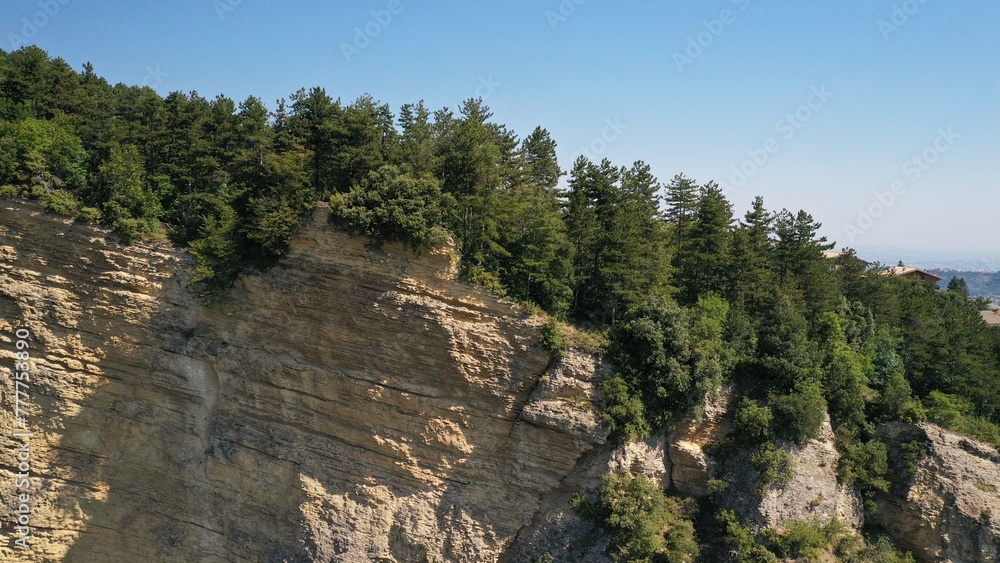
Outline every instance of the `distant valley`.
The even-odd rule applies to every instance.
[[[930,271],[945,279],[939,284],[944,288],[953,277],[963,278],[966,282],[971,296],[983,296],[991,298],[995,302],[1000,303],[1000,273],[994,272],[969,271],[946,269],[931,269]]]

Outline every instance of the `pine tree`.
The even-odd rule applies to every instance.
[[[692,304],[698,301],[699,297],[713,292],[722,293],[729,287],[729,281],[732,277],[731,268],[733,210],[717,184],[709,183],[702,187],[699,193],[695,208],[695,215],[690,229],[687,243],[680,248],[674,258],[674,263],[678,270],[685,272],[679,295],[679,299],[682,304]]]
[[[437,166],[435,152],[434,133],[429,111],[422,101],[417,104],[404,104],[401,108],[398,123],[400,129],[398,158],[405,171],[417,177],[433,172]]]
[[[546,193],[553,194],[559,180],[563,173],[560,169],[556,156],[556,143],[551,137],[548,131],[540,127],[536,128],[522,143],[521,149],[525,183],[538,188]]]
[[[733,266],[733,275],[728,293],[735,299],[740,298],[749,312],[760,314],[765,301],[776,281],[771,266],[771,260],[773,252],[774,215],[765,209],[762,197],[757,196],[754,200],[752,207],[746,214],[734,233],[732,260]]]
[[[333,101],[323,88],[316,87],[307,91],[303,89],[292,95],[291,115],[287,119],[288,130],[303,143],[304,147],[309,151],[309,168],[312,187],[320,197],[325,198],[337,191],[340,178],[338,171],[338,140],[342,135],[342,121],[343,109],[339,100]]]

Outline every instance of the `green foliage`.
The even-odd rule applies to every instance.
[[[105,223],[128,242],[152,238],[160,232],[159,217],[162,211],[157,196],[147,187],[143,161],[136,146],[130,145],[112,147],[109,159],[100,166],[96,180],[97,192],[92,196],[103,202],[100,206]]]
[[[786,451],[777,447],[773,442],[764,442],[751,457],[751,464],[759,472],[758,487],[758,494],[763,495],[769,487],[784,487],[789,483],[794,475],[794,462],[790,454]]]
[[[841,458],[838,473],[842,482],[854,484],[861,493],[869,507],[875,492],[889,492],[890,483],[884,478],[888,471],[888,451],[885,444],[877,440],[871,440],[866,442],[853,442],[840,445]]]
[[[732,274],[730,262],[731,260],[733,209],[716,183],[710,183],[700,188],[696,199],[693,203],[693,212],[688,230],[674,257],[674,267],[683,274],[678,281],[680,301],[685,304],[694,304],[701,296],[711,292],[721,292],[729,287]],[[676,194],[674,198],[682,198]]]
[[[774,397],[772,401],[772,408],[774,415],[773,431],[775,435],[801,444],[818,436],[826,410],[826,403],[823,397],[821,386],[814,382],[808,382],[799,385],[797,389],[791,393]]]
[[[854,435],[866,428],[866,378],[865,374],[866,358],[847,344],[846,339],[831,346],[828,360],[823,370],[825,375],[823,383],[827,402],[832,420],[839,433]]]
[[[190,249],[197,261],[192,273],[192,281],[201,286],[203,295],[220,296],[231,287],[242,267],[239,221],[234,211],[230,208],[223,208],[219,218],[207,216],[202,228],[203,236],[193,242]]]
[[[610,473],[605,476],[600,492],[599,521],[615,540],[612,556],[619,561],[680,562],[694,561],[700,552],[695,538],[693,522],[684,514],[684,508],[678,500],[667,496],[643,475],[633,476]]]
[[[206,222],[210,220],[219,221],[228,212],[233,210],[221,198],[213,194],[199,193],[183,195],[177,199],[171,213],[171,225],[170,238],[177,244],[188,244],[204,235]]]
[[[101,223],[103,215],[98,208],[82,206],[80,209],[77,216],[78,221],[86,223],[97,224]]]
[[[507,290],[500,280],[498,275],[480,266],[469,266],[464,270],[463,275],[464,279],[470,283],[481,285],[489,291],[497,295],[504,296]]]
[[[823,551],[831,542],[823,527],[816,523],[797,520],[790,520],[783,523],[784,531],[779,534],[769,530],[767,536],[767,542],[771,547],[773,552],[783,558],[799,559],[804,558],[810,561],[819,561]]]
[[[990,444],[996,447],[1000,447],[1000,425],[984,418],[972,415],[973,407],[970,401],[960,396],[947,394],[936,391],[932,391],[924,401],[928,420],[956,432],[967,435]]]
[[[904,375],[899,371],[889,376],[880,395],[872,406],[874,418],[879,421],[895,420],[913,423],[922,421],[926,419],[926,414],[919,400],[914,397],[910,386]]]
[[[756,540],[749,527],[742,523],[734,512],[729,510],[722,510],[715,516],[722,535],[721,542],[732,550],[736,560],[740,563],[778,563],[778,558]]]
[[[654,429],[666,429],[688,410],[700,402],[708,391],[718,385],[722,376],[722,362],[719,356],[723,347],[721,327],[711,328],[725,317],[724,307],[716,311],[713,318],[709,304],[704,311],[689,311],[664,298],[653,298],[632,311],[621,323],[613,327],[611,339],[611,358],[619,368],[632,393],[640,397],[645,406],[646,418]]]
[[[883,537],[877,538],[874,544],[857,535],[848,527],[834,518],[830,523],[824,526],[816,522],[793,520],[784,522],[784,531],[778,533],[773,530],[766,530],[763,534],[765,544],[778,555],[786,560],[819,562],[835,560],[850,563],[913,563],[913,558],[908,554],[901,554]]]
[[[796,298],[796,292],[782,293],[773,293],[766,308],[757,333],[756,355],[752,360],[751,366],[753,375],[759,380],[763,381],[775,392],[788,392],[801,383],[815,379],[817,375],[818,353],[815,343],[809,340],[809,324],[802,312],[802,305]]]
[[[900,446],[901,450],[901,459],[907,474],[914,475],[918,471],[920,462],[928,455],[928,447],[926,442],[915,440],[902,443]]]
[[[601,415],[602,419],[614,435],[623,441],[628,441],[640,439],[648,435],[651,431],[650,425],[646,418],[644,405],[642,400],[638,395],[633,393],[628,384],[621,376],[616,376],[602,382],[601,387],[606,399],[606,406]]]
[[[81,207],[80,201],[71,193],[65,190],[59,189],[45,195],[41,199],[41,203],[46,212],[69,217],[76,217],[80,211]]]
[[[831,561],[850,563],[914,563],[912,555],[898,552],[885,537],[877,537],[871,543],[836,519],[825,525],[814,522],[795,520],[785,521],[782,533],[772,529],[765,530],[758,541],[732,511],[721,511],[715,516],[721,532],[723,544],[731,548],[736,561],[750,563],[776,563],[780,560],[808,561],[812,562]]]
[[[84,148],[81,140],[64,120],[49,120],[30,117],[16,122],[0,122],[0,182],[9,182],[14,184],[37,183],[47,188],[65,186],[72,190],[85,187],[88,155]]]
[[[864,543],[861,548],[856,550],[848,549],[838,550],[838,554],[845,563],[915,563],[914,557],[908,553],[899,552],[886,537],[882,536],[877,539],[874,543],[870,544]]]
[[[717,499],[729,489],[729,484],[722,480],[714,478],[709,478],[707,482],[707,491],[709,498]]]
[[[565,332],[560,324],[557,320],[550,318],[542,328],[539,333],[538,340],[540,346],[550,351],[561,354],[568,350],[569,346]]]
[[[731,204],[713,182],[700,184],[679,174],[663,187],[642,161],[628,167],[578,158],[562,193],[556,143],[542,127],[523,138],[496,121],[482,100],[468,99],[456,110],[429,111],[422,103],[404,105],[396,118],[388,106],[367,95],[345,104],[320,88],[302,89],[272,110],[252,96],[239,104],[222,95],[209,100],[193,92],[162,95],[150,88],[107,83],[87,64],[80,73],[35,46],[0,54],[0,197],[36,197],[47,210],[112,228],[128,241],[159,238],[164,230],[195,256],[194,278],[203,292],[220,296],[246,267],[267,268],[285,253],[303,214],[321,200],[331,200],[331,217],[354,233],[422,248],[437,245],[453,235],[458,244],[463,278],[587,327],[542,335],[550,347],[579,346],[608,353],[619,374],[604,384],[608,407],[603,417],[621,438],[667,429],[728,377],[746,385],[748,399],[738,411],[741,434],[755,441],[781,437],[802,441],[814,435],[826,406],[842,443],[867,444],[874,422],[931,420],[993,443],[1000,443],[1000,331],[987,327],[978,316],[983,303],[967,299],[968,284],[956,277],[944,292],[929,284],[883,275],[848,248],[836,261],[822,257],[831,246],[820,234],[820,226],[807,212],[768,211],[760,197],[735,225]]]
[[[948,428],[959,427],[972,411],[972,406],[969,401],[961,397],[936,391],[932,391],[924,401],[928,418],[933,422]]]
[[[570,187],[565,218],[571,244],[574,249],[574,318],[612,324],[626,311],[650,298],[666,293],[667,261],[665,247],[665,231],[660,216],[658,191],[660,186],[646,164],[637,161],[630,169],[614,167],[607,159],[596,165],[582,157],[575,163],[570,175]]]
[[[448,205],[448,199],[443,196],[438,182],[432,177],[414,178],[391,166],[385,166],[377,171],[371,172],[367,178],[348,192],[334,195],[331,199],[331,220],[343,225],[351,234],[368,236],[383,241],[401,241],[418,248],[441,242],[434,229],[444,223],[444,210]]]
[[[752,399],[744,397],[738,405],[735,414],[735,424],[738,436],[750,442],[760,442],[770,439],[773,416],[770,407],[762,406]]]

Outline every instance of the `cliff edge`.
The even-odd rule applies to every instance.
[[[495,561],[533,518],[544,497],[574,469],[582,455],[606,439],[592,405],[597,362],[582,356],[558,361],[536,345],[539,323],[505,301],[455,279],[457,255],[448,247],[417,256],[397,245],[370,246],[327,225],[327,208],[317,207],[278,266],[266,273],[244,276],[226,303],[208,308],[188,288],[187,257],[173,248],[153,245],[122,246],[104,231],[48,215],[29,202],[0,202],[0,353],[5,384],[0,419],[0,439],[10,461],[0,464],[0,490],[5,507],[14,505],[14,489],[13,330],[21,326],[30,330],[31,552],[16,549],[11,527],[2,529],[0,560],[109,560],[206,561]]]

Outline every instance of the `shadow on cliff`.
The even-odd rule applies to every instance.
[[[49,412],[64,410],[60,440],[52,464],[62,472],[56,496],[64,521],[79,521],[82,529],[64,557],[66,561],[119,560],[124,556],[159,561],[251,561],[374,560],[421,561],[433,549],[457,560],[475,560],[522,526],[528,506],[539,499],[531,484],[512,486],[505,462],[516,413],[548,361],[548,354],[529,347],[535,335],[523,327],[485,330],[486,317],[503,314],[503,308],[487,301],[480,310],[467,304],[485,300],[477,289],[444,298],[410,286],[406,270],[357,253],[332,262],[302,258],[264,274],[244,277],[225,306],[205,307],[192,296],[182,262],[155,297],[155,308],[125,319],[82,306],[77,327],[53,335],[57,342],[78,337],[81,347],[98,352],[93,384],[76,390],[72,409],[54,392]],[[143,311],[128,295],[113,296],[128,311]]]

